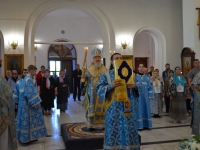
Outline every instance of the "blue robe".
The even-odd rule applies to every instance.
[[[102,107],[103,107],[102,101],[105,99],[100,99],[97,95],[95,87],[103,73],[107,71],[107,69],[103,65],[99,68],[97,68],[93,65],[92,65],[87,69],[86,76],[86,80],[85,84],[86,92],[84,98],[84,104],[86,112],[87,123],[87,127],[89,128],[93,128],[100,129],[104,128],[104,119],[103,111]]]
[[[43,116],[42,111],[40,104],[41,100],[39,96],[36,82],[29,74],[23,79],[22,79],[16,84],[13,97],[16,104],[17,102],[18,104],[17,128],[17,136],[20,141],[20,142],[25,143],[35,140],[39,138],[47,136],[46,135],[46,129]],[[35,109],[34,105],[35,107],[38,103],[39,107]]]
[[[111,84],[114,79],[114,72],[115,71],[111,70],[110,71],[102,75],[102,76],[97,84],[96,90],[98,95],[101,99],[105,99],[105,125],[104,146],[104,150],[138,150],[140,149],[138,136],[138,132],[136,120],[136,101],[134,97],[134,93],[129,88],[127,91],[128,96],[130,100],[131,106],[130,116],[125,116],[124,113],[124,102],[117,102],[114,95],[115,90],[111,88]]]
[[[152,128],[151,112],[150,105],[150,98],[154,99],[153,98],[153,87],[151,82],[150,81],[148,76],[144,75],[142,75],[136,74],[135,82],[138,88],[139,93],[138,104],[137,118],[138,122],[138,129],[143,129],[144,127],[151,128]]]
[[[6,149],[12,150],[16,150],[17,148],[17,140],[16,131],[14,110],[15,106],[12,95],[12,89],[8,84],[5,78],[0,75],[0,149],[3,150],[8,150]],[[1,145],[2,144],[4,145]]]
[[[192,133],[192,134],[196,135],[200,135],[200,92],[198,90],[194,89],[194,99],[192,103],[191,104],[191,108],[193,112],[191,121]],[[198,73],[193,79],[191,84],[194,85],[194,86],[196,89],[199,85],[200,87],[199,82],[200,84],[200,73]]]

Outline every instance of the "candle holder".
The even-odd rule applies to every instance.
[[[82,75],[83,73],[84,77],[82,77],[81,81],[84,82],[85,82],[85,74],[87,70],[87,59],[88,47],[84,47],[84,50],[85,54],[83,63],[82,68]]]

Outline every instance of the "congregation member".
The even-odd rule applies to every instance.
[[[148,69],[146,68],[144,68],[144,75],[148,76],[149,78],[150,76],[148,73]]]
[[[74,84],[73,97],[74,101],[76,101],[77,90],[78,88],[78,101],[81,101],[80,96],[81,98],[81,88],[80,81],[82,73],[82,70],[80,70],[80,65],[78,64],[77,63],[76,68],[73,72],[73,76],[72,76],[74,80]]]
[[[6,74],[5,78],[8,82],[8,80],[12,75],[11,70],[6,70]]]
[[[149,79],[150,78],[145,75],[144,76],[143,68],[144,70],[144,66],[143,64],[139,64],[138,67],[138,71],[139,71],[135,78],[135,82],[138,88],[139,93],[138,104],[138,112],[137,110],[138,116],[137,118],[138,122],[138,129],[143,129],[145,128],[150,129],[152,128],[151,111],[150,107],[150,103],[149,101],[153,99],[153,89],[152,84]]]
[[[122,58],[121,54],[117,53],[114,53],[111,57],[111,63],[110,70],[103,74],[97,84],[96,90],[99,97],[102,101],[104,103],[105,101],[105,127],[104,144],[103,149],[106,150],[115,150],[119,149],[122,150],[139,150],[140,148],[138,136],[138,131],[136,119],[136,100],[134,97],[133,89],[135,85],[133,84],[127,85],[127,94],[129,99],[128,100],[118,101],[115,96],[115,90],[120,84],[119,82],[115,82],[114,79],[114,74],[113,61],[116,60],[121,60]]]
[[[156,69],[154,70],[158,72],[158,77],[159,75],[159,69]]]
[[[153,85],[153,89],[154,97],[150,102],[151,107],[151,111],[153,115],[154,118],[161,118],[159,114],[163,113],[162,112],[162,105],[163,107],[162,99],[164,95],[164,87],[162,78],[159,76],[158,75],[158,71],[156,70],[153,71],[153,75],[150,79]]]
[[[187,76],[189,88],[191,88],[191,83],[193,79],[200,71],[200,61],[197,59],[196,58],[193,62],[193,64],[194,68],[189,71]]]
[[[165,80],[168,76],[169,78],[170,65],[169,63],[166,63],[165,67],[165,71],[163,71],[162,76],[164,83],[165,81]]]
[[[17,135],[19,142],[24,143],[28,143],[36,141],[40,138],[45,137],[46,135],[46,129],[44,119],[42,113],[42,109],[40,104],[41,100],[40,96],[39,95],[36,82],[34,78],[35,77],[37,68],[33,65],[29,65],[28,68],[28,73],[24,79],[19,81],[15,88],[13,96],[15,103],[18,103],[18,108],[17,125]]]
[[[200,71],[200,63],[199,59],[194,59],[193,64],[194,68],[189,71],[187,76],[189,89],[191,96],[190,107],[193,114],[194,112],[194,106],[195,108],[194,103],[194,91],[193,93],[194,87],[191,83],[193,79]],[[193,116],[195,115],[192,115],[191,122],[191,128],[192,126],[194,117]]]
[[[28,73],[28,70],[27,69],[23,69],[22,72],[22,77],[21,77],[23,80]]]
[[[191,86],[192,84],[194,91],[193,89],[194,94],[193,105],[192,111],[193,109],[192,120],[191,124],[192,130],[192,134],[195,135],[200,135],[200,71],[193,79],[191,83]]]
[[[163,82],[165,82],[166,78],[167,78],[171,75],[169,75],[170,68],[170,64],[168,63],[166,63],[165,66],[165,72],[164,70],[162,74]],[[167,96],[167,95],[165,92],[164,101],[165,99],[166,112],[169,112],[166,110],[170,110],[166,107],[170,106],[167,104],[169,104],[170,98],[171,97]]]
[[[48,70],[47,68],[44,72],[44,77],[40,78],[40,81],[38,83],[38,90],[40,94],[40,96],[42,100],[41,105],[44,109],[44,115],[48,115],[50,116],[52,115],[51,110],[53,107],[54,109],[54,101],[55,97],[58,93],[57,88],[56,81],[50,74],[49,68]]]
[[[40,70],[36,76],[36,80],[37,84],[38,84],[41,78],[44,77],[45,66],[41,66],[41,72]]]
[[[17,70],[12,70],[12,76],[8,79],[8,83],[10,86],[13,92],[14,92],[15,86],[17,82],[21,80],[21,79],[18,75]],[[15,118],[17,115],[17,109],[18,105],[16,103],[15,105]]]
[[[151,66],[150,68],[150,72],[147,73],[151,76],[153,75],[154,67],[155,66]]]
[[[16,133],[15,118],[14,114],[15,114],[14,110],[15,106],[15,104],[13,100],[12,90],[10,86],[8,84],[5,78],[1,75],[0,76],[0,149],[3,150],[17,150],[17,138]],[[2,65],[2,59],[0,59],[0,69]]]
[[[17,81],[19,81],[21,79],[18,75],[17,70],[12,70],[12,76],[8,79],[8,83],[14,92],[14,89]]]
[[[82,78],[85,79],[85,85],[86,90],[84,98],[84,104],[86,112],[87,124],[87,128],[91,130],[94,129],[100,129],[104,128],[104,117],[99,110],[100,109],[94,109],[98,107],[95,106],[102,105],[97,103],[101,101],[97,95],[96,90],[96,86],[99,81],[99,80],[103,73],[107,71],[107,70],[103,64],[101,62],[101,50],[97,48],[94,48],[91,53],[93,57],[93,62],[91,66],[90,65],[86,72],[86,73],[82,71]],[[98,100],[100,101],[97,101]]]
[[[177,122],[184,123],[184,120],[188,119],[187,118],[186,102],[185,101],[187,97],[188,92],[188,88],[187,83],[185,79],[181,73],[181,69],[178,65],[177,67],[175,67],[173,79],[172,77],[169,81],[169,87],[170,103],[170,108],[169,115],[173,120],[174,123],[179,123]]]
[[[191,109],[190,105],[191,101],[191,94],[189,91],[186,99],[186,101],[187,115],[188,116],[190,116],[192,112]],[[184,76],[187,83],[188,85],[188,81],[187,76]],[[192,90],[192,92],[193,92],[193,91]]]
[[[61,69],[59,74],[59,78],[58,76],[56,80],[58,95],[57,93],[57,109],[60,109],[60,113],[66,112],[64,111],[68,109],[68,98],[69,90],[68,92],[69,88],[69,82],[67,76],[65,76],[65,71],[62,69]]]
[[[172,71],[171,69],[169,72],[169,77],[167,77],[164,83],[165,97],[166,97],[168,98],[164,100],[167,100],[165,101],[166,107],[166,113],[169,113],[170,103],[169,88],[169,82],[172,77],[173,79],[174,73],[173,69]]]

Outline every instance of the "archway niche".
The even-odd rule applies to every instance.
[[[149,53],[152,53],[151,58],[152,56],[152,60],[149,62],[148,67],[152,65],[156,68],[159,69],[159,72],[160,76],[162,71],[163,71],[166,61],[166,40],[162,32],[161,32],[157,29],[153,27],[145,27],[140,29],[136,32],[136,33],[133,40],[133,47],[134,56],[135,58],[135,53],[138,53],[135,50],[138,48],[134,46],[137,46],[137,35],[138,37],[140,33],[146,35],[148,38],[148,35],[150,35],[149,40],[152,44],[152,42],[155,44],[149,49],[153,48],[154,49],[154,53],[153,51]],[[151,44],[146,44],[149,45],[153,45]],[[153,38],[153,41],[152,40]]]

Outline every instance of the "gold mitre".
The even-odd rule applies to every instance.
[[[134,84],[134,78],[135,74],[133,73],[132,64],[133,64],[132,59],[128,60],[115,60],[114,63],[115,79],[124,79],[127,85],[128,84]]]

